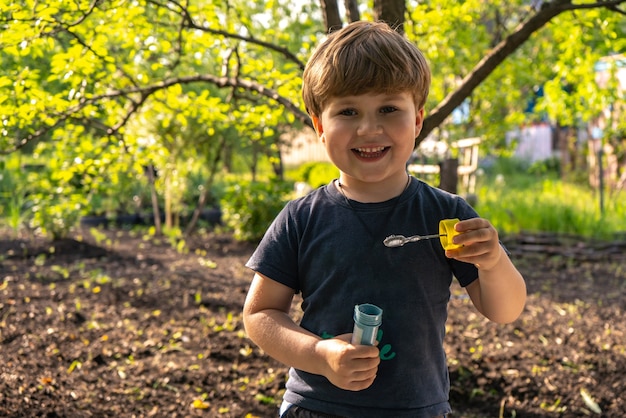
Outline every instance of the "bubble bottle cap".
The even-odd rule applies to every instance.
[[[442,247],[446,250],[461,248],[464,245],[454,244],[452,239],[460,233],[455,230],[455,225],[460,221],[457,217],[453,219],[444,219],[439,222],[439,226],[440,240]]]
[[[383,310],[376,305],[365,303],[367,304],[356,305],[354,309],[354,327],[352,339],[352,344],[370,345],[375,345],[379,327],[382,323],[382,318]]]

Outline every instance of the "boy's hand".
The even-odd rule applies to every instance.
[[[316,348],[325,360],[327,369],[324,374],[327,379],[336,386],[342,389],[353,391],[359,391],[368,388],[374,382],[380,361],[378,348],[374,346],[360,345],[351,345],[350,340],[352,334],[344,334],[334,338],[320,340],[317,344]]]
[[[446,256],[461,261],[473,264],[478,268],[482,270],[489,270],[497,264],[501,255],[501,248],[497,231],[488,220],[480,218],[475,218],[461,221],[456,224],[454,229],[460,233],[452,239],[455,244],[462,244],[463,247],[452,250],[446,250]]]

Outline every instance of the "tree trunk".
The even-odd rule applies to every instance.
[[[558,124],[557,125],[557,130],[558,146],[560,157],[560,163],[561,177],[564,181],[571,171],[571,159],[569,143],[570,129],[569,127],[564,127]]]
[[[588,139],[587,143],[588,149],[587,155],[588,163],[588,177],[589,185],[596,190],[599,186],[598,159],[598,150],[601,145],[601,141],[598,139],[593,137],[589,129],[588,130]]]
[[[166,175],[164,179],[165,192],[164,193],[164,213],[165,225],[166,229],[171,229],[173,226],[172,200],[171,181],[170,175]]]
[[[604,154],[606,157],[606,181],[605,183],[611,191],[617,188],[619,172],[619,163],[618,158],[615,152],[615,148],[610,144],[604,144]]]
[[[284,181],[284,167],[281,149],[279,145],[277,148],[276,161],[272,163],[273,170],[276,177],[282,181],[283,179]]]
[[[154,221],[155,229],[155,235],[160,236],[162,233],[159,205],[158,204],[158,197],[155,186],[155,170],[154,165],[150,164],[147,168],[147,172],[151,194]]]
[[[191,219],[185,230],[184,235],[189,237],[193,231],[194,231],[201,214],[205,206],[207,198],[207,195],[211,189],[223,152],[225,151],[226,137],[222,135],[219,145],[216,149],[216,153],[210,168],[209,176],[205,182],[199,197]]]
[[[405,16],[406,8],[405,0],[374,0],[373,8],[375,20],[383,21],[401,33],[404,33],[403,25]]]
[[[353,22],[361,20],[360,19],[360,12],[358,8],[358,4],[356,0],[345,0],[344,5],[344,6],[346,10],[347,17],[349,22]]]
[[[440,179],[439,188],[448,192],[455,194],[457,194],[458,176],[458,159],[454,158],[447,158],[440,163]]]
[[[339,16],[338,0],[321,0],[321,7],[325,26],[328,33],[341,28],[343,25],[340,15]]]

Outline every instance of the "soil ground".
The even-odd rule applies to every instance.
[[[251,275],[243,266],[254,246],[235,242],[228,236],[209,234],[193,237],[182,246],[135,231],[119,230],[85,230],[69,239],[52,242],[37,238],[14,237],[8,232],[0,233],[0,417],[274,417],[284,388],[286,368],[267,357],[245,337],[240,313]],[[451,397],[455,417],[623,417],[626,413],[626,297],[626,242],[597,243],[570,237],[528,235],[502,238],[527,281],[529,292],[527,307],[517,322],[498,326],[479,317],[459,287],[453,287],[446,344],[452,384]]]

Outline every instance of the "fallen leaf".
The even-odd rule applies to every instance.
[[[583,388],[580,388],[580,393],[585,403],[590,410],[597,414],[601,414],[602,412],[601,408],[599,406],[593,399],[589,393]]]
[[[204,401],[200,399],[195,399],[192,404],[193,408],[198,409],[208,409],[210,405],[209,403]]]

